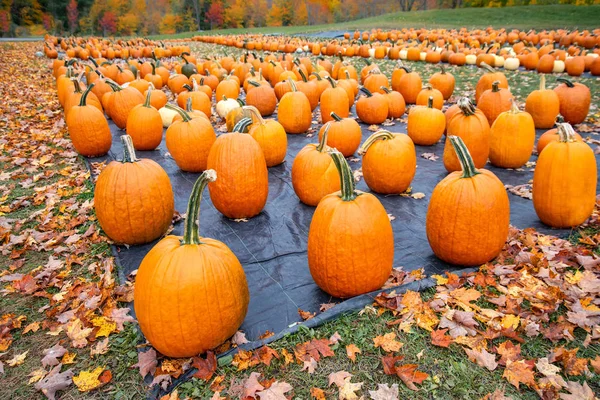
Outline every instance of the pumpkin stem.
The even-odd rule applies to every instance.
[[[481,68],[485,69],[487,72],[491,73],[495,73],[496,71],[495,69],[486,63],[485,62],[481,62],[480,67]]]
[[[150,63],[152,70],[152,75],[156,75],[156,67],[155,63]]]
[[[338,122],[342,121],[342,118],[334,112],[332,111],[330,114],[330,115],[334,120]]]
[[[95,85],[95,83],[91,83],[83,93],[80,99],[80,101],[79,106],[81,107],[86,105],[86,103],[87,97],[91,90]]]
[[[123,90],[123,88],[115,82],[107,78],[105,81],[111,88],[113,92],[117,92]]]
[[[203,192],[209,182],[214,182],[217,178],[216,172],[214,170],[210,169],[203,172],[193,186],[191,195],[188,203],[187,214],[182,242],[182,245],[195,245],[202,244],[199,233],[199,228],[200,206]]]
[[[561,123],[562,123],[566,122],[564,121],[564,117],[560,114],[558,114],[555,121],[555,125],[557,125]]]
[[[304,82],[308,82],[308,80],[305,73],[304,72],[301,68],[298,68],[298,71],[301,77]]]
[[[429,96],[427,104],[428,109],[429,108],[433,108],[433,96]]]
[[[331,76],[327,76],[326,78],[329,82],[331,84],[332,88],[336,88],[336,83]]]
[[[311,75],[315,76],[319,81],[322,80],[321,74],[320,76],[317,72],[312,72]]]
[[[517,101],[512,97],[511,96],[510,103],[511,101],[511,106],[510,113],[515,114],[521,113],[520,112]]]
[[[261,85],[257,82],[252,80],[248,80],[248,83],[253,86],[256,87],[260,87]]]
[[[189,122],[191,119],[190,115],[184,110],[181,108],[177,106],[169,104],[166,104],[165,107],[171,110],[175,111],[180,114],[184,122]]]
[[[387,130],[380,130],[368,137],[367,139],[360,148],[358,152],[359,155],[364,155],[368,150],[371,145],[378,140],[390,140],[394,139],[395,135]]]
[[[181,86],[190,92],[194,91],[193,90],[192,86],[191,86],[188,84],[183,84],[185,85]]]
[[[500,82],[498,81],[494,81],[492,84],[492,92],[499,92],[499,86]]]
[[[331,126],[331,122],[327,122],[324,126],[324,131],[320,141],[317,147],[316,146],[316,150],[320,152],[327,151],[330,149],[327,145],[327,139],[329,131]]]
[[[143,106],[146,107],[150,108],[151,107],[150,103],[151,105],[150,99],[151,101],[151,90],[147,90],[146,98],[144,103]]]
[[[575,140],[575,132],[572,126],[568,123],[557,123],[557,131],[559,138],[559,142],[565,143],[570,142],[574,142]]]
[[[346,74],[346,79],[349,79],[347,80],[351,79],[350,76],[350,74],[348,70],[346,70],[348,69],[344,70],[345,76]]]
[[[373,96],[372,92],[368,90],[368,89],[363,86],[362,85],[359,89],[359,91],[363,92],[367,97],[371,97]]]
[[[455,151],[462,168],[463,173],[461,178],[471,178],[480,173],[476,168],[474,164],[473,160],[466,146],[461,138],[457,136],[449,136],[448,138]]]
[[[132,139],[129,135],[122,135],[121,140],[123,147],[123,158],[122,163],[130,162],[131,163],[139,161],[136,155]]]
[[[443,65],[440,65],[441,73],[442,74],[444,75],[445,73],[446,75],[446,71]]]
[[[264,125],[265,124],[265,120],[262,117],[259,111],[256,107],[252,106],[243,106],[242,108],[245,110],[249,110],[253,117],[254,120],[254,118],[258,121],[260,125]]]
[[[71,78],[72,83],[73,81],[75,93],[80,93],[82,92],[81,87],[77,78]]]
[[[236,100],[241,107],[245,106],[246,104],[244,100],[239,98],[236,99]]]
[[[298,91],[297,90],[297,88],[293,80],[291,79],[289,79],[287,80],[291,87],[291,90],[294,92]]]
[[[340,176],[341,188],[341,196],[342,201],[353,201],[358,196],[355,190],[355,186],[354,177],[352,171],[348,163],[344,157],[342,153],[335,149],[331,149],[329,152],[332,158]]]
[[[391,93],[393,91],[389,88],[384,86],[381,86],[380,89],[382,90],[387,94]]]
[[[189,113],[193,111],[192,105],[192,101],[193,101],[191,96],[186,99],[186,106],[185,111]]]
[[[465,116],[470,116],[475,114],[476,110],[476,109],[469,99],[465,97],[459,99],[457,104]]]
[[[574,86],[573,82],[571,80],[564,78],[557,78],[557,82],[558,81],[565,84],[566,85],[570,88],[573,88]]]
[[[246,131],[253,122],[251,118],[245,117],[236,123],[232,131],[232,132],[243,133]]]
[[[546,81],[545,74],[541,74],[540,79],[540,81],[539,90],[542,91],[546,90]]]

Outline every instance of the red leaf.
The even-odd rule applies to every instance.
[[[208,351],[206,355],[206,359],[199,357],[194,357],[192,360],[192,366],[197,369],[193,376],[207,381],[211,379],[216,370],[217,365],[217,361],[216,357],[212,351]]]

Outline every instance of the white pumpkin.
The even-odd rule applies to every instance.
[[[241,107],[240,103],[235,99],[231,98],[226,98],[224,95],[224,98],[217,103],[216,107],[216,111],[218,115],[222,118],[225,118],[230,111],[236,108],[237,108]]]
[[[426,60],[427,52],[422,52],[424,51],[420,52],[420,61],[424,61]]]
[[[494,65],[496,68],[503,67],[505,62],[505,61],[504,57],[496,55],[494,61]]]
[[[564,72],[565,68],[565,64],[564,61],[557,59],[554,60],[553,68],[552,72],[555,73],[560,73]]]
[[[177,116],[177,111],[164,107],[162,107],[162,108],[158,110],[162,120],[163,126],[164,128],[168,128],[171,124],[176,114]]]
[[[474,54],[470,54],[466,55],[466,64],[471,65],[475,65],[477,60],[477,56]]]
[[[407,51],[406,49],[402,49],[399,54],[400,59],[405,60],[407,59]]]
[[[504,68],[508,70],[516,70],[519,68],[520,64],[520,60],[516,57],[509,57],[505,60],[504,64]]]
[[[373,58],[375,54],[375,50],[374,48],[370,48],[368,51],[369,57]]]

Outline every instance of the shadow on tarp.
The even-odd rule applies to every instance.
[[[202,200],[200,219],[200,235],[222,241],[234,252],[244,267],[250,291],[250,302],[248,312],[241,328],[250,342],[241,348],[254,348],[296,331],[300,323],[307,327],[313,327],[347,312],[359,309],[372,301],[375,293],[343,301],[333,298],[318,288],[310,275],[307,259],[307,246],[308,232],[314,209],[299,202],[291,183],[291,167],[294,157],[303,146],[317,141],[317,129],[312,134],[288,135],[288,152],[284,163],[269,169],[269,194],[265,209],[257,216],[245,222],[236,222],[222,216],[213,205],[207,190]],[[444,141],[429,147],[417,146],[417,171],[412,184],[412,193],[425,193],[425,198],[419,199],[404,196],[376,194],[389,214],[393,215],[394,249],[394,267],[402,267],[407,272],[423,267],[427,276],[447,271],[459,273],[465,269],[447,264],[434,256],[428,243],[425,230],[425,219],[430,196],[436,184],[447,175],[442,160]],[[170,157],[164,140],[156,151],[138,151],[138,157],[153,159],[165,169],[171,180],[175,197],[175,209],[184,214],[192,187],[199,174],[182,172]],[[539,221],[530,200],[509,193],[511,212],[511,224],[519,228],[533,227],[539,231],[561,237],[567,237],[571,231],[550,229]],[[156,241],[149,244],[129,247],[113,246],[121,281],[139,266],[146,253],[155,245]],[[533,176],[533,167],[520,170],[497,169],[489,164],[485,167],[490,169],[507,185],[521,185],[529,183]],[[119,138],[123,133],[110,121],[114,144],[107,156],[89,159],[90,162],[109,161],[122,158],[122,146]],[[303,323],[298,309],[318,314],[321,304],[335,302],[336,306]],[[432,285],[430,279],[408,284],[403,290],[421,290]],[[406,124],[396,120],[393,126],[381,127],[394,132],[406,132]],[[361,157],[349,158],[349,164],[354,171],[361,167]],[[267,330],[276,334],[265,341],[258,340]],[[184,225],[178,222],[172,234],[181,235]],[[357,183],[357,189],[369,192],[363,179]],[[362,123],[363,141],[372,133]],[[422,157],[422,153],[431,153],[439,158],[434,161]],[[531,162],[538,158],[532,154]]]

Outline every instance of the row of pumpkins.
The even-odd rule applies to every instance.
[[[351,66],[337,65],[337,81],[323,64],[311,65],[313,80],[306,79],[305,60],[299,60],[295,69],[283,70],[284,59],[269,64],[282,69],[274,84],[252,65],[253,60],[242,58],[227,65],[232,73],[219,80],[227,60],[199,62],[186,55],[171,71],[161,63],[109,64],[54,61],[58,97],[65,110],[66,122],[75,148],[85,156],[101,155],[109,150],[112,136],[104,112],[128,135],[123,135],[124,160],[111,162],[99,175],[94,193],[98,222],[109,237],[119,243],[144,244],[162,236],[170,225],[174,206],[173,193],[167,173],[154,161],[136,158],[135,150],[152,150],[162,141],[163,125],[167,126],[166,146],[179,167],[185,171],[202,172],[190,195],[183,237],[168,236],[159,241],[142,261],[136,279],[134,306],[143,334],[163,354],[175,357],[192,356],[217,346],[237,331],[245,316],[250,296],[242,265],[228,247],[215,239],[200,237],[198,220],[202,193],[207,185],[214,207],[228,218],[250,218],[262,212],[268,197],[268,167],[283,162],[287,148],[287,134],[303,133],[311,126],[312,112],[320,103],[322,123],[318,143],[306,145],[294,158],[291,181],[300,201],[316,207],[308,234],[308,265],[316,284],[334,297],[347,298],[381,288],[392,270],[394,247],[393,231],[386,211],[376,196],[356,190],[352,171],[345,158],[360,149],[364,179],[372,192],[398,194],[407,189],[416,172],[416,144],[433,145],[447,132],[443,161],[450,174],[438,184],[431,195],[425,231],[434,254],[446,262],[459,265],[479,265],[495,258],[507,239],[509,224],[509,201],[503,183],[491,172],[483,168],[488,159],[497,166],[515,168],[525,164],[533,150],[536,125],[553,122],[559,112],[573,124],[586,117],[590,92],[585,86],[565,81],[554,90],[542,89],[531,94],[527,106],[532,113],[520,111],[509,99],[509,110],[504,110],[505,98],[511,98],[504,75],[488,66],[478,85],[478,109],[465,97],[443,114],[441,110],[446,94],[432,85],[421,89],[421,77],[405,68],[398,68],[399,92],[385,85],[386,76],[372,63],[353,78]],[[534,176],[533,203],[539,218],[549,226],[568,227],[580,224],[592,214],[596,191],[596,162],[592,149],[578,137],[569,123],[558,123],[555,130],[545,133]],[[365,93],[355,102],[359,118],[368,123],[380,123],[390,116],[390,109],[401,109],[396,118],[405,113],[405,103],[426,102],[409,110],[408,135],[381,130],[373,134],[361,145],[362,133],[357,121],[347,116],[355,97],[355,87]],[[216,103],[217,114],[227,122],[229,132],[217,137],[211,123],[213,91],[226,97]],[[324,86],[314,105],[306,94],[308,85]],[[165,92],[155,88],[165,83],[181,106],[168,104]],[[236,99],[243,89],[249,105],[241,106]],[[262,119],[274,111],[278,104],[277,119]],[[99,97],[93,91],[103,86],[108,90]],[[411,98],[405,87],[411,87],[417,95]],[[278,84],[288,89],[277,95]],[[244,70],[248,70],[240,80],[236,73]],[[160,67],[170,72],[168,76],[161,75]],[[85,73],[88,87],[79,80]],[[205,74],[197,73],[201,63]],[[546,107],[555,100],[555,109]]]
[[[479,65],[484,62],[495,67],[502,67],[508,70],[516,70],[521,66],[528,70],[536,70],[541,73],[560,73],[565,72],[572,76],[579,76],[586,71],[598,76],[600,72],[600,37],[586,31],[582,36],[577,32],[555,38],[549,35],[540,40],[527,39],[525,32],[512,32],[518,40],[508,40],[510,33],[503,36],[492,36],[493,40],[489,41],[469,35],[467,31],[459,34],[455,31],[456,36],[450,34],[430,33],[412,34],[406,33],[403,39],[388,35],[385,39],[376,39],[381,36],[374,37],[377,41],[368,43],[347,39],[342,40],[332,39],[326,42],[320,41],[309,41],[296,38],[280,38],[276,39],[254,35],[242,36],[197,36],[195,40],[208,43],[215,43],[245,49],[249,51],[262,50],[289,52],[310,52],[316,56],[321,55],[347,57],[356,56],[366,58],[417,61],[432,63],[448,63],[454,65]]]

